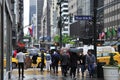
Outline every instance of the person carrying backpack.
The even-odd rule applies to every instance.
[[[47,51],[46,58],[46,67],[47,71],[51,71],[50,70],[51,58],[51,56],[49,52],[50,51]]]

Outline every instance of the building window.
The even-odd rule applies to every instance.
[[[68,28],[65,28],[62,30],[67,31],[68,31]]]
[[[64,5],[63,7],[68,8],[68,5]]]
[[[63,12],[68,12],[68,10],[63,10]]]

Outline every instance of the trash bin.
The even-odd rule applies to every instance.
[[[107,63],[103,62],[98,62],[97,65],[97,77],[99,78],[103,78],[103,70],[102,66],[103,66]]]

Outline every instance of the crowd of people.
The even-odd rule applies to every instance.
[[[72,77],[70,78],[74,78],[76,77],[76,73],[78,73],[79,74],[81,70],[82,77],[86,76],[84,74],[84,73],[87,69],[89,72],[89,77],[91,77],[92,78],[94,74],[96,65],[96,59],[94,55],[94,52],[92,50],[88,50],[87,54],[83,54],[83,51],[76,52],[72,51],[74,52],[64,49],[59,51],[58,50],[54,50],[48,51],[46,53],[46,58],[45,56],[46,62],[46,67],[47,71],[53,71],[54,74],[57,74],[58,73],[58,69],[59,65],[61,67],[61,71],[62,75],[66,77],[68,74]],[[44,61],[43,60],[43,65],[45,65]]]
[[[96,65],[96,61],[93,51],[89,50],[88,50],[87,54],[83,54],[83,51],[75,52],[69,51],[69,49],[64,49],[62,50],[50,50],[46,51],[42,50],[41,53],[41,64],[40,71],[43,72],[45,67],[48,70],[46,71],[54,72],[52,73],[56,74],[58,73],[58,69],[59,65],[61,67],[61,71],[62,75],[66,77],[66,76],[70,75],[71,78],[76,78],[76,73],[79,73],[77,74],[81,73],[83,78],[85,76],[84,74],[87,69],[89,72],[89,77],[91,77],[92,78],[94,74]],[[20,76],[20,67],[22,67],[22,76],[24,79],[24,64],[25,56],[22,51],[19,50],[17,54],[15,54],[17,59],[18,59],[18,64],[19,78]],[[37,57],[40,55],[33,55],[32,58],[33,67],[36,67],[37,61]],[[45,52],[46,54],[46,55],[44,54]]]

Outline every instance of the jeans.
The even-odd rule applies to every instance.
[[[86,69],[86,66],[85,65],[81,65],[81,70],[83,77],[84,75],[84,73]]]
[[[95,68],[94,66],[94,62],[93,64],[88,64],[88,69],[90,78],[92,76],[93,76]]]

